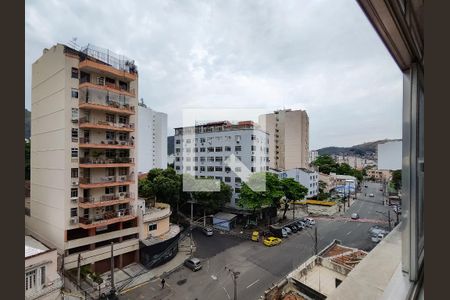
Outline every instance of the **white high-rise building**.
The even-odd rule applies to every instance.
[[[140,103],[138,107],[139,124],[138,133],[138,173],[146,173],[150,170],[156,168],[167,169],[167,114],[155,111]]]
[[[32,72],[31,163],[31,193],[30,216],[26,216],[26,227],[29,232],[64,255],[64,269],[77,268],[79,254],[81,265],[89,266],[91,270],[100,273],[110,270],[111,243],[114,242],[115,267],[122,267],[138,260],[139,250],[139,234],[138,221],[134,203],[137,196],[137,171],[135,173],[137,132],[136,126],[137,120],[138,75],[134,63],[105,49],[89,46],[81,50],[76,50],[62,44],[58,44],[49,49],[44,49],[43,55],[33,63]]]
[[[175,160],[174,164],[177,174],[189,173],[199,178],[213,178],[222,181],[231,187],[233,194],[230,203],[231,207],[236,207],[239,196],[241,183],[247,179],[253,173],[260,172],[264,172],[268,170],[268,134],[264,131],[255,123],[251,121],[245,121],[234,124],[227,121],[222,121],[189,127],[179,128],[175,128]],[[230,164],[227,163],[229,158]]]

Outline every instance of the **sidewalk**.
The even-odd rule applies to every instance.
[[[184,262],[186,258],[190,257],[191,251],[190,242],[190,238],[186,236],[183,240],[180,240],[179,244],[179,248],[178,252],[175,257],[166,263],[158,267],[152,269],[145,273],[133,278],[131,282],[126,284],[120,292],[120,294],[126,293],[136,288],[148,283],[156,278],[163,277],[168,275],[180,267]],[[192,253],[194,253],[196,249],[194,241],[192,241]],[[124,272],[127,272],[127,269],[124,269]],[[140,272],[134,272],[135,274]],[[142,268],[144,267],[138,265]]]

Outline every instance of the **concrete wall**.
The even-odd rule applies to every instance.
[[[338,212],[338,205],[329,206],[313,205],[308,204],[308,213],[315,215],[328,215],[326,216],[332,215]]]

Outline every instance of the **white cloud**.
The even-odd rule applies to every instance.
[[[91,43],[135,59],[139,70],[139,94],[151,108],[169,113],[169,133],[175,127],[181,125],[181,107],[263,107],[269,111],[285,107],[307,109],[310,119],[311,148],[315,148],[333,145],[342,146],[380,138],[401,136],[401,99],[402,77],[400,72],[372,27],[354,0],[331,1],[301,1],[297,0],[273,1],[117,1],[31,1],[26,1],[26,75],[25,79],[26,93],[25,106],[30,109],[31,64],[42,54],[42,49],[58,42],[66,43],[76,36],[80,45]]]

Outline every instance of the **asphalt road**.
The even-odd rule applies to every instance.
[[[261,243],[246,241],[218,234],[207,238],[199,232],[192,234],[198,248],[195,255],[201,259],[203,264],[203,269],[195,273],[184,267],[173,273],[166,278],[167,287],[162,295],[158,296],[158,290],[146,285],[131,291],[120,298],[123,299],[172,299],[201,300],[205,299],[232,300],[234,288],[232,277],[225,267],[230,268],[239,273],[237,281],[238,299],[259,299],[266,289],[280,280],[295,268],[314,254],[314,227],[291,235],[276,247],[266,247]],[[341,240],[344,245],[369,251],[376,245],[369,239],[368,232],[369,228],[375,224],[371,221],[387,221],[385,214],[389,208],[384,206],[381,185],[376,183],[367,183],[369,188],[362,188],[361,196],[345,213],[343,217],[332,219],[317,219],[316,224],[318,235],[318,247],[319,251],[336,239]],[[359,213],[361,219],[356,221],[349,218],[353,212]],[[370,193],[374,193],[374,197],[368,197]]]

